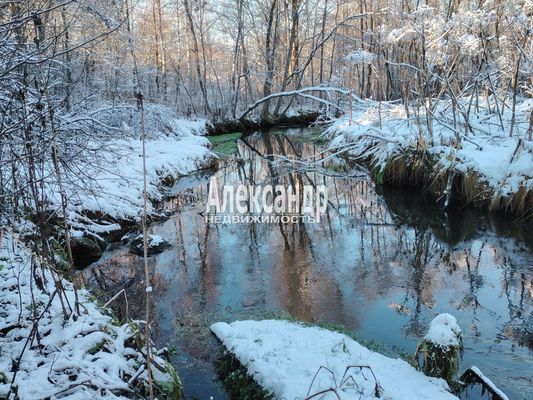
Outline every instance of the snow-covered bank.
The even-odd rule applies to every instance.
[[[532,214],[530,209],[533,202],[533,142],[527,139],[533,100],[529,99],[517,104],[512,138],[508,136],[511,130],[512,116],[509,106],[501,114],[501,120],[496,110],[498,106],[492,102],[490,111],[486,106],[471,104],[469,99],[461,99],[459,112],[452,112],[452,103],[443,101],[430,112],[422,108],[418,110],[398,104],[369,102],[367,107],[354,112],[351,123],[348,118],[338,119],[325,133],[331,140],[329,147],[332,152],[342,152],[352,159],[369,163],[372,167],[373,173],[379,183],[420,184],[432,189],[435,194],[445,197],[456,193],[464,201],[478,206],[495,210],[510,211],[519,215]]]
[[[76,143],[84,149],[73,157],[63,183],[68,201],[69,220],[74,231],[72,236],[81,235],[85,230],[98,234],[120,228],[117,224],[106,222],[106,216],[116,220],[139,220],[142,212],[143,200],[143,173],[142,142],[140,138],[140,115],[137,109],[131,106],[104,107],[91,113],[91,117],[99,122],[91,122],[91,126],[95,131],[94,138],[86,143]],[[161,105],[145,104],[146,158],[147,180],[149,202],[147,211],[152,214],[155,210],[154,205],[165,196],[164,185],[170,185],[181,176],[216,165],[217,156],[209,150],[210,145],[208,139],[202,136],[206,134],[206,120],[189,120],[178,117],[170,108]],[[61,199],[57,185],[51,182],[47,191],[52,209],[58,209]],[[87,120],[81,117],[79,122],[68,120],[65,124],[65,130],[87,129]],[[85,217],[89,215],[99,215],[105,217],[97,224]],[[70,150],[66,148],[64,158]]]
[[[405,361],[398,359],[393,359],[367,349],[346,335],[316,327],[310,327],[286,321],[273,320],[239,321],[229,324],[221,322],[212,325],[211,329],[229,351],[237,357],[257,383],[280,399],[304,399],[330,389],[335,389],[339,398],[331,390],[319,398],[364,399],[375,399],[377,389],[381,398],[396,400],[426,399],[431,400],[449,400],[457,398],[446,390],[448,385],[441,379],[430,378],[417,371]]]
[[[57,398],[84,399],[139,398],[144,391],[146,376],[144,371],[145,357],[135,348],[136,326],[127,324],[118,326],[91,301],[89,293],[81,288],[78,293],[81,311],[79,317],[72,314],[66,319],[61,302],[74,309],[75,297],[72,284],[55,275],[47,268],[42,268],[34,255],[14,238],[15,234],[0,231],[0,398],[4,398],[10,391],[10,398],[31,399]],[[173,379],[167,372],[155,370],[154,377],[162,382],[168,382]],[[167,362],[156,356],[157,364],[165,368]],[[55,289],[60,283],[64,289],[63,296]]]
[[[76,212],[89,211],[100,212],[118,219],[138,218],[142,209],[143,178],[142,142],[138,139],[119,139],[110,144],[116,151],[117,156],[102,160],[106,165],[100,165],[92,170],[87,171],[92,178],[92,185],[85,190],[72,191],[69,196],[72,210]],[[146,160],[148,195],[151,201],[160,200],[164,194],[160,189],[163,180],[173,181],[182,176],[200,169],[211,167],[216,157],[209,149],[209,143],[206,138],[190,134],[179,138],[159,138],[146,141]],[[153,212],[153,206],[150,202],[148,211]]]

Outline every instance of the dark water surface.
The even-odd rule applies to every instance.
[[[157,345],[172,349],[172,360],[184,382],[187,398],[227,398],[213,371],[212,362],[220,349],[208,330],[209,324],[221,320],[267,317],[285,312],[303,321],[340,323],[365,339],[374,339],[396,351],[413,352],[435,314],[446,312],[455,315],[464,332],[464,353],[460,370],[475,364],[513,399],[533,399],[533,230],[527,225],[465,209],[447,215],[416,189],[392,190],[377,193],[373,184],[358,172],[347,173],[340,161],[328,161],[312,167],[282,162],[278,156],[310,158],[324,149],[309,138],[317,133],[307,128],[253,134],[238,142],[237,153],[215,173],[220,186],[240,182],[259,185],[271,183],[289,185],[326,184],[330,201],[327,214],[320,223],[292,224],[206,224],[203,214],[210,175],[191,176],[180,180],[173,189],[177,197],[165,206],[175,212],[168,220],[151,226],[151,232],[160,235],[172,244],[171,249],[149,259],[154,274],[155,332]],[[104,298],[111,296],[124,286],[128,292],[128,315],[143,318],[143,260],[127,253],[126,247],[105,253],[105,257],[86,271],[89,286]],[[125,314],[125,305],[121,303],[121,314]]]

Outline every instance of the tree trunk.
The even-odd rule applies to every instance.
[[[272,85],[274,73],[276,42],[276,35],[277,27],[273,25],[276,18],[276,26],[277,24],[277,16],[275,15],[277,0],[272,0],[269,13],[265,41],[265,55],[266,69],[265,80],[263,86],[263,97],[269,96],[272,92]],[[263,106],[261,115],[263,120],[269,117],[269,101],[266,101]]]
[[[194,58],[197,76],[200,89],[203,99],[204,112],[207,114],[211,112],[207,95],[207,92],[205,84],[204,75],[202,72],[199,50],[198,41],[193,19],[192,13],[190,7],[189,0],[183,0],[184,5],[189,27],[190,32],[191,34],[192,50],[194,54]]]

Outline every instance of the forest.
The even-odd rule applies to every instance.
[[[533,341],[533,182],[533,0],[0,0],[0,399],[210,398],[215,399],[528,399],[533,395],[531,372]],[[216,199],[243,203],[241,216],[217,206],[217,219],[206,207]],[[316,193],[316,215],[305,214],[306,193]],[[255,189],[265,196],[252,199]]]

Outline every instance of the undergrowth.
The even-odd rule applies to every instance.
[[[274,399],[274,395],[264,389],[248,374],[247,370],[233,354],[229,350],[224,350],[220,356],[215,362],[215,370],[219,378],[222,382],[231,399],[246,400],[269,400]]]

